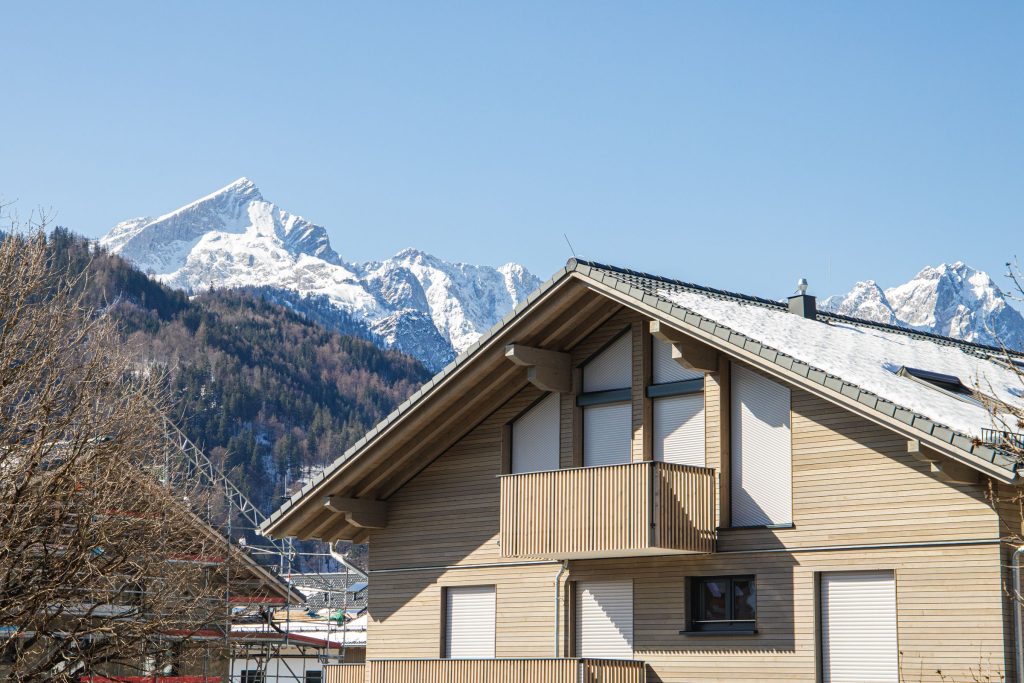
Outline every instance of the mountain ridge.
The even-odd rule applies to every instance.
[[[1019,350],[1024,349],[1024,315],[1011,305],[1009,299],[987,273],[973,268],[959,260],[951,264],[943,263],[937,266],[926,266],[907,282],[883,290],[873,279],[856,283],[847,294],[831,296],[821,301],[820,309],[870,321],[888,324],[970,342]]]
[[[385,260],[347,263],[332,247],[325,228],[266,200],[256,184],[244,176],[218,190],[170,212],[155,217],[139,217],[120,222],[99,240],[100,245],[171,287],[187,291],[203,291],[217,287],[258,287],[285,290],[307,297],[323,297],[361,322],[387,347],[409,352],[434,370],[440,369],[500,320],[502,316],[540,284],[540,280],[520,264],[508,263],[495,267],[449,262],[410,246]],[[291,304],[300,309],[303,301],[292,299]]]

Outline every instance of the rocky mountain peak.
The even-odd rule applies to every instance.
[[[248,286],[267,287],[300,295],[289,299],[294,309],[304,296],[327,302],[364,324],[384,345],[408,351],[436,370],[476,340],[541,282],[519,264],[506,264],[498,268],[449,262],[415,248],[404,249],[388,260],[347,264],[331,246],[326,229],[265,200],[255,183],[244,176],[217,191],[157,218],[136,218],[117,224],[99,242],[111,251],[121,255],[170,286],[190,290]]]
[[[1024,316],[1009,304],[1007,297],[987,273],[975,269],[961,261],[924,267],[908,282],[882,290],[871,280],[857,283],[847,295],[830,297],[822,302],[822,309],[878,322],[883,322],[989,345],[1003,345],[1018,349],[1024,348]]]

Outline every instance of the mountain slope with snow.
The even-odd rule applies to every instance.
[[[345,262],[331,245],[325,229],[266,201],[254,183],[243,177],[230,185],[172,212],[153,218],[137,218],[118,223],[99,243],[172,287],[195,292],[213,288],[252,286],[269,287],[327,301],[361,321],[387,346],[407,351],[436,371],[474,342],[541,282],[518,264],[510,263],[497,268],[453,263],[408,248],[389,259],[362,264]]]
[[[1024,350],[1024,316],[1009,304],[1006,296],[987,273],[976,270],[961,262],[923,268],[910,282],[883,290],[872,280],[857,283],[847,295],[829,297],[820,304],[822,309],[851,316],[905,327],[979,343]]]

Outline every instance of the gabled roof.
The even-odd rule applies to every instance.
[[[332,478],[463,371],[537,303],[570,280],[682,330],[715,347],[838,402],[857,412],[896,429],[1005,482],[1016,481],[1019,462],[1013,455],[980,442],[981,429],[992,426],[990,415],[983,407],[961,401],[896,374],[901,366],[923,367],[929,371],[958,376],[966,384],[1024,410],[1024,391],[1015,372],[998,361],[1008,355],[1024,360],[1024,354],[821,311],[813,321],[788,313],[786,304],[578,259],[573,259],[499,321],[497,325],[431,379],[320,474],[287,500],[260,528],[273,535],[285,517],[310,496],[327,492]]]

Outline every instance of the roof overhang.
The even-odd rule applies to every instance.
[[[369,533],[342,513],[332,509],[327,497],[336,496],[351,500],[384,501],[478,423],[486,406],[496,407],[527,385],[525,369],[505,359],[506,344],[515,343],[566,351],[621,307],[631,308],[706,345],[847,410],[1003,483],[1020,484],[1015,464],[1007,455],[826,373],[630,283],[619,271],[573,259],[490,331],[410,397],[321,474],[288,500],[261,527],[261,532],[274,537],[362,540]]]
[[[499,406],[528,385],[526,369],[507,360],[505,353],[506,344],[521,343],[548,348],[569,348],[622,307],[616,302],[593,293],[576,272],[566,267],[528,298],[477,343],[439,373],[328,468],[283,505],[261,528],[262,533],[275,537],[361,540],[368,532],[354,523],[350,516],[330,508],[342,509],[328,498],[374,502],[384,501],[486,416],[487,406]]]

